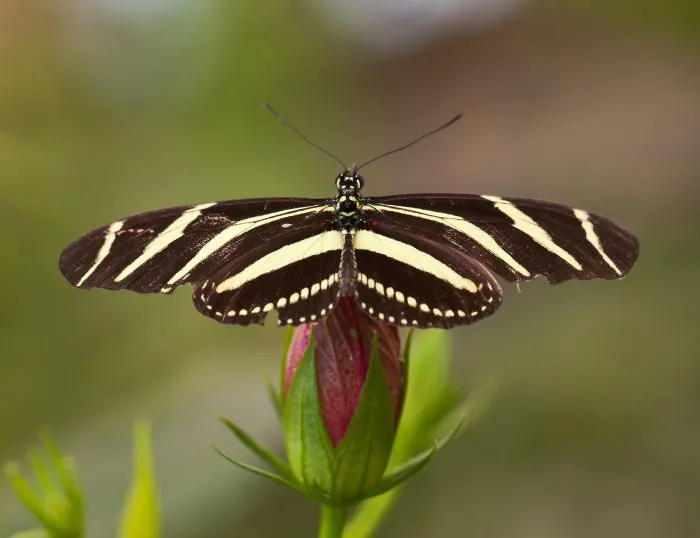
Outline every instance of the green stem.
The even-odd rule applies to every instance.
[[[399,492],[403,487],[399,486],[379,496],[366,500],[360,505],[353,518],[349,521],[345,527],[345,538],[369,538],[374,535],[396,502]]]
[[[319,538],[342,538],[347,509],[345,508],[339,508],[323,505],[322,508],[319,533]]]

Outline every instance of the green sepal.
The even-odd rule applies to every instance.
[[[363,500],[382,494],[397,487],[405,481],[413,476],[423,469],[444,446],[457,435],[461,427],[461,422],[454,429],[442,438],[435,441],[432,447],[415,456],[385,476],[377,486],[366,492],[362,497]]]
[[[280,403],[280,408],[283,408],[286,397],[285,382],[287,365],[290,347],[293,340],[296,328],[292,326],[288,326],[285,335],[285,339],[283,347],[284,352],[281,362],[280,360],[279,381],[279,388],[277,392]],[[313,332],[309,342],[310,347],[313,343]],[[282,412],[282,418],[283,416],[283,410]]]
[[[314,350],[314,334],[312,329],[308,347],[299,365],[283,403],[283,416],[286,452],[291,470],[308,494],[316,496],[332,488],[335,465],[335,454],[322,414],[317,383]]]
[[[415,475],[427,465],[433,458],[438,450],[437,444],[431,448],[412,458],[399,467],[383,477],[380,483],[373,488],[365,492],[360,500],[365,500],[385,493],[397,487],[409,478]]]
[[[401,399],[398,407],[397,416],[402,418],[404,406],[408,392],[410,367],[410,357],[412,348],[413,340],[415,333],[414,329],[410,328],[407,333],[406,340],[402,353],[401,368],[401,372],[404,390],[401,393]]]
[[[336,467],[331,497],[340,503],[363,496],[363,492],[376,486],[381,480],[388,463],[395,434],[392,395],[384,373],[379,353],[378,338],[375,333],[373,341],[371,357],[366,377],[355,413],[342,440],[336,448]]]
[[[286,480],[290,482],[295,482],[294,476],[289,466],[281,459],[258,443],[246,432],[235,423],[221,416],[220,419],[227,427],[248,450],[272,467]],[[219,448],[213,447],[216,451],[223,455]],[[227,460],[231,461],[230,457],[224,456]]]
[[[150,425],[145,422],[136,422],[133,427],[133,475],[120,523],[119,538],[158,538],[160,534],[160,511],[152,451]]]
[[[285,486],[299,493],[305,494],[305,492],[295,479],[290,480],[284,477],[242,462],[231,457],[226,454],[214,445],[212,448],[222,457],[234,465],[242,469],[257,475],[268,479],[274,482]]]

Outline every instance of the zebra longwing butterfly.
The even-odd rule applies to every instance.
[[[239,200],[176,207],[144,213],[112,222],[75,240],[60,254],[60,270],[70,283],[80,288],[126,289],[141,293],[171,294],[179,285],[192,284],[194,304],[199,312],[220,322],[241,325],[262,324],[270,311],[277,311],[279,325],[297,325],[315,321],[331,312],[341,296],[354,296],[362,311],[383,322],[405,326],[446,328],[475,322],[494,313],[502,301],[502,290],[491,271],[511,282],[529,281],[541,275],[553,285],[571,279],[620,278],[630,270],[638,257],[638,241],[632,234],[605,217],[551,202],[483,195],[441,194],[419,194],[363,197],[364,180],[357,170],[377,158],[338,174],[334,199],[274,198]],[[460,116],[385,156],[405,148],[456,121]]]
[[[84,235],[68,246],[60,256],[60,269],[70,283],[80,288],[128,289],[136,292],[169,294],[179,285],[192,284],[194,305],[203,314],[220,322],[244,325],[263,322],[268,312],[277,310],[280,325],[295,325],[314,321],[330,312],[341,295],[354,295],[362,310],[378,320],[399,325],[447,328],[476,321],[494,313],[502,301],[502,289],[490,271],[511,282],[528,281],[540,275],[553,284],[571,279],[620,278],[630,270],[638,255],[638,241],[633,235],[605,217],[554,203],[517,198],[452,194],[423,194],[362,197],[363,178],[352,169],[339,174],[336,180],[337,193],[334,199],[277,198],[240,200],[185,206],[144,213],[116,221]]]

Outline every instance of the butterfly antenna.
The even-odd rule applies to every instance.
[[[282,116],[267,102],[262,103],[263,108],[269,112],[283,125],[289,128],[306,143],[332,158],[342,166],[344,170],[348,170],[348,167],[339,158],[329,151],[309,139],[298,130],[294,125],[289,122]]]
[[[404,150],[416,144],[426,138],[443,130],[462,118],[463,114],[460,112],[448,121],[440,126],[422,135],[410,142],[404,145],[386,152],[363,163],[356,168],[358,170],[366,165],[388,156]]]

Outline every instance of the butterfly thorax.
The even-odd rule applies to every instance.
[[[347,230],[353,230],[359,228],[361,221],[361,212],[363,199],[360,192],[364,184],[364,180],[360,175],[353,171],[345,171],[337,176],[336,181],[337,194],[334,200],[334,207],[336,215],[336,222],[339,228]]]

